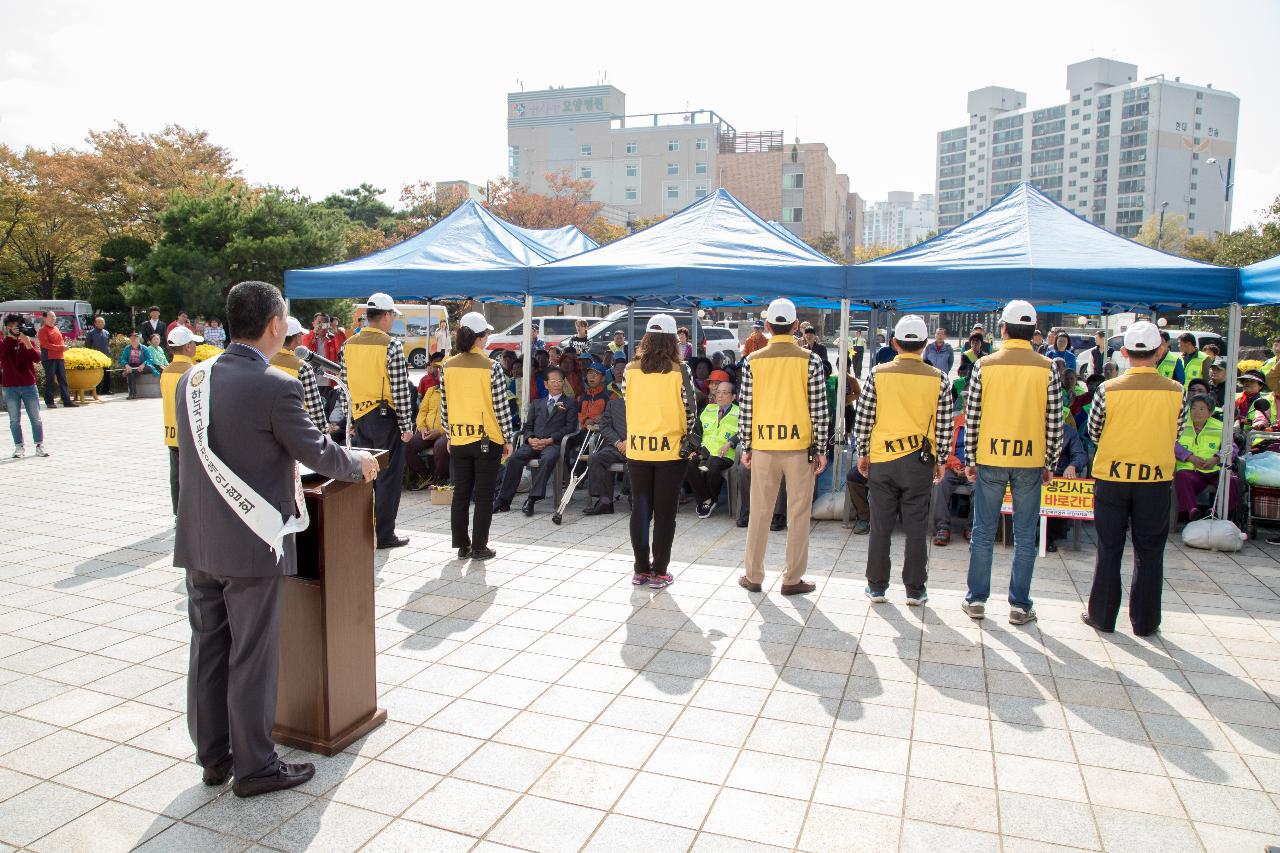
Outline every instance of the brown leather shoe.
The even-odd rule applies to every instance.
[[[738,582],[739,586],[750,592],[758,592],[762,591],[762,585],[758,583],[753,583],[744,575],[739,577]]]
[[[803,580],[794,584],[787,585],[783,584],[780,588],[781,595],[788,596],[806,594],[816,590],[816,584]]]

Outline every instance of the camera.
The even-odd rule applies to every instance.
[[[18,324],[11,332],[12,336],[17,337],[20,335],[25,335],[32,338],[36,337],[37,333],[34,324],[25,321]]]

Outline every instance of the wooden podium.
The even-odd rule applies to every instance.
[[[273,736],[276,742],[331,757],[385,721],[388,713],[377,707],[375,662],[374,601],[374,500],[372,483],[329,480],[313,474],[302,481],[311,525],[296,536],[298,576],[286,577],[279,651],[278,701]],[[384,468],[388,451],[372,450]]]

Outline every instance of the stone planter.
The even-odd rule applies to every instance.
[[[96,388],[102,381],[104,374],[104,368],[90,368],[86,369],[74,369],[66,371],[68,386],[76,402],[84,402],[86,393],[91,393],[94,401],[98,400]]]

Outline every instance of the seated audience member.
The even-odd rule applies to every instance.
[[[161,340],[161,336],[157,333],[153,333],[148,341],[142,341],[144,348],[150,353],[152,364],[161,371],[170,363]]]
[[[570,440],[567,450],[568,454],[567,462],[571,462],[576,458],[578,450],[586,439],[588,434],[587,430],[597,428],[603,418],[607,404],[614,395],[606,386],[604,380],[606,371],[602,364],[592,362],[585,367],[585,388],[583,394],[577,397],[579,434]]]
[[[1265,378],[1261,371],[1256,369],[1243,372],[1238,381],[1242,389],[1235,401],[1235,414],[1237,422],[1245,429],[1269,429],[1271,423],[1270,406],[1262,407],[1263,418],[1258,417],[1260,410],[1258,404],[1265,401],[1264,392],[1269,391]]]
[[[983,333],[975,330],[969,337],[968,342],[960,355],[958,371],[958,376],[966,379],[970,375],[976,362],[985,355],[990,354],[989,346],[985,343]]]
[[[934,487],[933,499],[934,505],[934,544],[938,546],[950,545],[952,520],[951,501],[957,487],[968,484],[963,461],[964,449],[964,406],[962,397],[955,410],[958,413],[953,416],[953,439],[948,453],[942,478]],[[964,534],[967,541],[970,537],[971,531],[972,503],[971,501],[969,515],[966,519]]]
[[[1075,372],[1077,365],[1077,358],[1071,347],[1071,339],[1069,334],[1063,331],[1058,331],[1053,338],[1053,347],[1045,354],[1052,358],[1064,360],[1068,368]]]
[[[614,473],[609,470],[612,465],[626,462],[627,433],[625,401],[621,395],[613,394],[606,405],[604,414],[599,423],[601,442],[599,449],[591,455],[588,461],[588,493],[592,502],[582,510],[584,515],[614,514]]]
[[[128,387],[128,394],[127,399],[137,399],[137,379],[145,371],[149,371],[159,377],[160,369],[153,362],[150,353],[147,348],[141,346],[139,332],[133,332],[130,337],[129,342],[121,351],[120,362]]]
[[[1063,423],[1063,443],[1054,471],[1054,476],[1071,479],[1086,477],[1088,472],[1089,458],[1079,433],[1071,419],[1065,419]],[[1056,542],[1066,536],[1068,529],[1068,519],[1050,517],[1047,522],[1047,537],[1046,550],[1052,552],[1057,550]]]
[[[717,506],[726,472],[734,466],[737,456],[739,411],[734,401],[736,387],[727,381],[716,383],[712,401],[701,411],[700,420],[701,430],[699,455],[691,460],[686,475],[686,480],[697,502],[697,513],[700,518],[708,518]]]
[[[567,347],[560,357],[560,368],[564,373],[565,380],[564,387],[564,393],[576,399],[582,396],[585,392],[586,385],[582,366],[577,352]]]
[[[1208,372],[1210,389],[1210,396],[1215,400],[1215,417],[1223,418],[1225,414],[1227,405],[1226,384],[1226,364],[1224,359],[1216,359],[1210,363]]]
[[[1221,468],[1219,456],[1223,423],[1213,416],[1213,400],[1205,394],[1191,398],[1187,421],[1174,449],[1176,459],[1174,481],[1179,521],[1197,520],[1207,514],[1198,508],[1198,498],[1204,491],[1217,485]],[[1240,497],[1240,488],[1237,476],[1234,472],[1230,475],[1230,507],[1237,507]],[[1237,455],[1234,443],[1231,448],[1232,460]]]
[[[441,391],[440,387],[444,356],[443,352],[437,351],[430,356],[426,373],[418,385],[419,407],[415,425],[416,431],[406,447],[406,465],[408,476],[409,490],[416,491],[433,482],[439,484],[449,481],[449,456],[448,443],[441,427]]]
[[[578,429],[576,400],[566,394],[563,370],[552,366],[546,372],[547,398],[530,401],[522,431],[526,440],[511,453],[504,467],[500,489],[495,499],[494,512],[508,512],[526,465],[534,459],[539,459],[539,466],[535,471],[530,489],[521,511],[527,516],[533,515],[536,503],[545,498],[547,484],[551,481],[560,454],[562,438]]]

